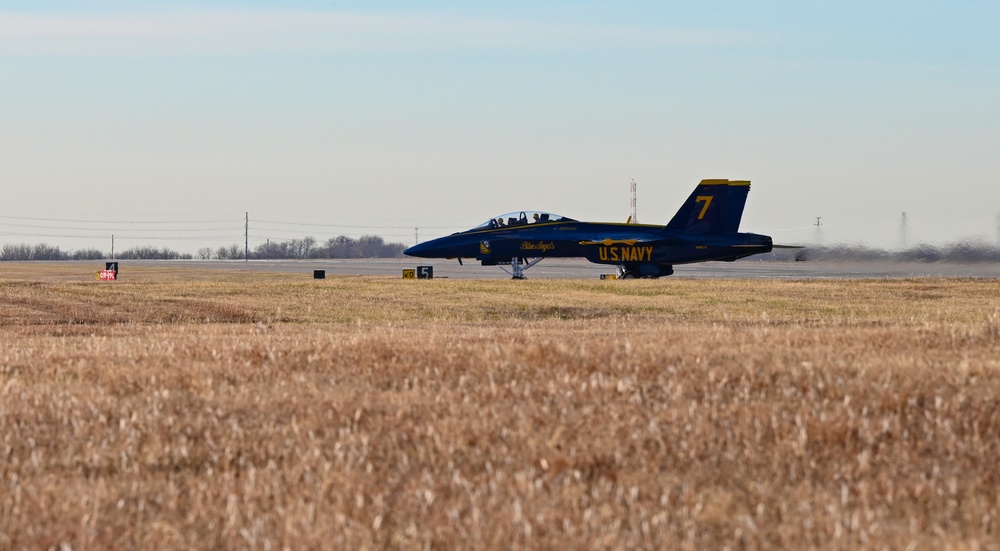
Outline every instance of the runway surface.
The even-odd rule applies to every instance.
[[[675,273],[671,278],[705,278],[778,279],[956,277],[993,278],[1000,277],[1000,264],[987,263],[975,264],[868,262],[822,261],[792,262],[788,261],[709,262],[675,266]],[[403,258],[397,259],[274,260],[228,261],[201,260],[179,261],[121,261],[121,271],[125,276],[130,266],[165,268],[234,271],[257,271],[296,274],[312,274],[314,270],[324,270],[328,276],[390,276],[401,277],[403,269],[415,268],[419,265],[433,266],[434,278],[475,279],[499,279],[511,277],[498,267],[485,267],[470,261],[460,266],[457,261],[431,261]],[[525,272],[529,279],[598,279],[603,274],[615,274],[615,266],[593,264],[583,260],[552,259],[543,261]]]

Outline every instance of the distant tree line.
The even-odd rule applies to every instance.
[[[175,260],[192,259],[194,255],[179,253],[166,247],[158,248],[147,246],[143,247],[134,247],[121,252],[116,252],[115,257],[116,260]]]
[[[283,241],[267,241],[250,251],[249,259],[323,259],[346,258],[386,258],[399,257],[407,246],[402,243],[388,243],[380,236],[366,235],[356,239],[345,236],[333,237],[320,245],[313,236]],[[245,247],[234,244],[216,249],[201,248],[196,255],[180,253],[166,247],[158,248],[149,246],[135,247],[114,254],[116,260],[160,260],[198,259],[243,260],[245,253]],[[92,260],[107,259],[111,257],[98,249],[82,249],[71,252],[61,251],[59,247],[44,244],[32,245],[21,244],[17,245],[4,245],[0,253],[0,261],[69,260]]]
[[[311,236],[300,239],[294,239],[286,241],[268,241],[252,249],[249,255],[249,259],[325,259],[348,258],[391,258],[401,256],[406,245],[402,243],[388,243],[380,236],[366,235],[356,239],[343,235],[329,239],[321,245]],[[238,260],[244,258],[245,248],[235,244],[227,247],[220,247],[214,250],[207,248],[200,249],[196,256],[201,259]]]
[[[50,246],[46,244],[31,245],[23,244],[5,244],[0,251],[0,261],[70,260],[94,260],[107,259],[111,256],[100,250],[93,248],[82,249],[71,252],[64,252],[57,246]],[[179,253],[168,248],[147,247],[135,247],[116,253],[115,258],[121,260],[152,259],[193,259],[192,255]]]
[[[82,249],[68,253],[60,250],[59,246],[51,246],[44,244],[31,245],[23,244],[5,244],[0,252],[0,261],[58,260],[92,260],[105,258],[104,253],[96,249]]]

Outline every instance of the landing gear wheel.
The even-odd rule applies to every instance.
[[[511,260],[512,274],[512,279],[518,280],[522,280],[526,279],[522,265],[522,259],[515,257]]]
[[[630,270],[623,266],[619,266],[617,272],[617,279],[636,279],[638,276],[634,271]]]

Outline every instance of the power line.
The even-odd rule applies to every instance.
[[[68,230],[91,231],[105,231],[107,232],[116,231],[120,228],[114,226],[102,227],[59,226],[53,225],[25,224],[12,224],[0,222],[0,227],[25,228],[34,228],[50,230]],[[162,232],[166,231],[173,232],[208,232],[226,229],[226,227],[215,227],[213,228],[170,228],[166,229],[160,228],[131,228],[127,231],[136,232]]]
[[[400,226],[375,224],[371,225],[330,224],[322,223],[287,222],[263,219],[255,219],[255,223],[272,224],[278,225],[316,227],[339,228],[366,229],[413,229],[414,225]],[[419,227],[427,229],[452,229],[458,226],[430,226],[420,225]]]
[[[123,220],[116,218],[112,223],[119,224],[222,224],[237,223],[239,219],[190,220],[177,220],[173,221],[161,220]],[[87,224],[106,224],[112,221],[105,219],[97,220],[89,219],[67,218],[29,217],[20,216],[0,215],[0,219],[54,222],[80,223]]]
[[[277,220],[270,216],[254,222],[254,232],[250,231],[249,213],[245,211],[243,220],[232,218],[193,219],[189,218],[172,220],[158,219],[133,220],[111,219],[92,219],[59,215],[42,215],[28,216],[0,214],[0,237],[26,239],[106,240],[112,234],[116,242],[136,243],[151,242],[201,242],[206,244],[235,243],[242,237],[244,242],[244,253],[248,256],[250,240],[294,240],[312,236],[307,233],[328,233],[331,229],[342,231],[354,237],[361,233],[376,234],[387,241],[406,242],[413,234],[406,233],[414,230],[414,225],[315,223]],[[455,231],[457,226],[421,226],[429,230],[444,230]]]
[[[40,237],[82,239],[106,239],[111,232],[96,234],[92,233],[84,234],[63,234],[51,233],[0,231],[0,235],[7,236]],[[126,234],[114,233],[120,239],[143,240],[161,240],[165,241],[174,240],[209,240],[228,239],[231,237],[222,237],[217,234],[208,236],[172,236],[168,235],[150,236],[139,236]],[[233,233],[234,236],[238,237],[239,233]]]

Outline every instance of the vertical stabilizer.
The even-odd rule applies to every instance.
[[[667,225],[665,229],[704,234],[724,234],[737,233],[748,194],[750,185],[749,181],[741,180],[709,179],[701,181],[673,218]]]

